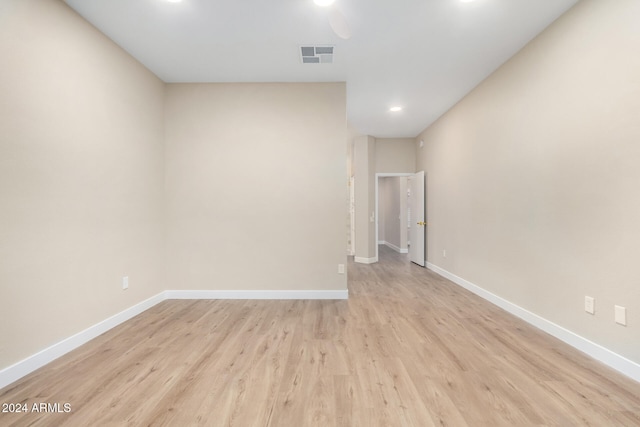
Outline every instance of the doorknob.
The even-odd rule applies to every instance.
[[[427,223],[423,221],[419,221],[417,224],[422,226],[426,226],[427,224]]]

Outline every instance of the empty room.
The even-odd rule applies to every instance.
[[[0,426],[559,426],[640,426],[640,193],[640,0],[243,0],[0,0]]]

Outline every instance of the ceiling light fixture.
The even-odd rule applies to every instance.
[[[473,0],[460,0],[461,3],[469,3],[475,1]]]
[[[168,2],[173,3],[178,3],[182,1],[183,0],[167,0]]]
[[[394,106],[389,109],[389,111],[394,112],[398,112],[402,110],[402,107],[398,106]]]
[[[314,3],[319,6],[323,7],[327,7],[334,3],[336,1],[334,0],[314,0]]]

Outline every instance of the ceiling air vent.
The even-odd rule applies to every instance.
[[[307,64],[324,64],[333,63],[334,46],[328,45],[322,45],[320,46],[301,46],[300,49],[302,63]]]

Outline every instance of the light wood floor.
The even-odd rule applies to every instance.
[[[0,414],[0,425],[87,426],[113,425],[228,426],[457,426],[640,426],[640,384],[626,378],[438,276],[407,261],[405,257],[381,247],[381,262],[373,266],[349,264],[349,301],[166,301],[1,391],[0,403],[69,402],[73,412],[66,414]]]

